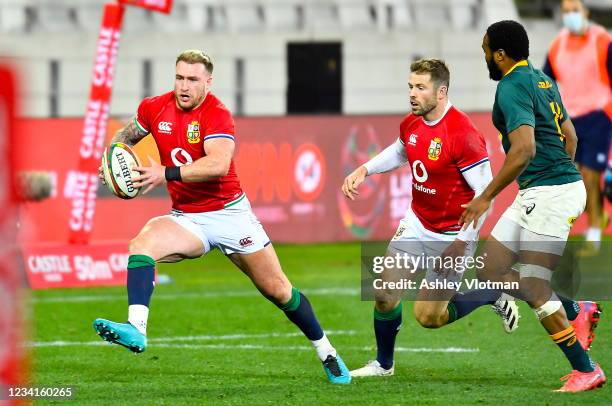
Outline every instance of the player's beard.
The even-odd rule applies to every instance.
[[[491,59],[486,61],[490,79],[494,80],[495,81],[499,81],[503,78],[503,74],[499,67],[495,64],[494,60],[491,58]]]
[[[203,100],[204,96],[199,96],[201,97],[196,98],[192,96],[190,100],[185,104],[180,100],[180,96],[175,93],[175,97],[178,105],[181,109],[185,111],[189,111],[193,109],[200,104],[201,101]]]
[[[418,103],[419,104],[418,108],[412,108],[412,114],[416,115],[417,116],[424,116],[428,114],[430,112],[437,107],[437,103],[436,100],[426,100],[422,103],[424,104]]]

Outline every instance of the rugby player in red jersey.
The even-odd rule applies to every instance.
[[[166,184],[172,201],[172,214],[151,219],[130,243],[127,284],[129,306],[127,323],[118,323],[103,319],[95,319],[94,329],[104,340],[121,345],[137,353],[146,350],[146,331],[150,300],[154,287],[154,267],[157,262],[176,262],[186,258],[197,258],[217,247],[241,270],[249,277],[260,292],[281,309],[312,343],[331,383],[350,383],[350,375],[342,360],[324,333],[307,298],[291,284],[282,270],[274,249],[262,226],[252,211],[248,200],[240,185],[233,161],[235,130],[231,113],[211,91],[213,64],[208,56],[199,50],[186,50],[177,57],[174,90],[159,96],[147,98],[142,101],[133,120],[117,133],[111,142],[121,142],[133,146],[151,132],[159,151],[161,164],[152,161],[151,166],[133,168],[141,174],[134,178],[136,187],[143,187],[143,194],[158,186]]]
[[[478,239],[478,231],[484,219],[479,222],[477,227],[463,230],[459,222],[463,209],[461,205],[469,202],[484,189],[492,178],[491,169],[484,138],[465,114],[453,106],[448,98],[450,73],[445,63],[437,59],[424,59],[412,63],[409,83],[412,112],[401,122],[399,140],[347,176],[342,187],[343,193],[352,200],[359,194],[357,189],[367,176],[390,171],[406,164],[412,168],[412,203],[390,244],[387,252],[387,256],[406,255],[414,257],[448,258],[473,257]],[[497,290],[485,289],[457,293],[455,289],[437,288],[419,289],[414,308],[416,319],[424,327],[437,328],[453,322],[482,305],[490,304],[502,318],[505,330],[512,333],[518,326],[518,309],[511,297]],[[375,294],[374,327],[377,345],[377,358],[351,373],[355,377],[392,375],[394,371],[393,357],[395,340],[402,321],[402,305],[398,294],[384,289]],[[427,286],[449,286],[462,280],[462,272],[455,270],[449,272],[434,266],[424,266]],[[387,276],[389,280],[398,279],[400,271],[394,270],[395,275]]]

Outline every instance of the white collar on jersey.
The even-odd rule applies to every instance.
[[[432,121],[428,121],[423,118],[423,122],[428,126],[434,126],[440,122],[445,116],[448,112],[452,106],[452,104],[449,99],[447,102],[447,104],[445,110],[443,114],[439,119]]]

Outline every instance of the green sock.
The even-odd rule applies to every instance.
[[[594,369],[594,364],[587,353],[582,347],[577,339],[574,328],[571,326],[560,332],[550,335],[551,339],[555,342],[564,353],[571,365],[573,369],[582,372],[592,372]]]

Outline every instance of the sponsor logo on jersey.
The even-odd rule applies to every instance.
[[[438,160],[441,154],[442,144],[442,142],[440,138],[436,137],[437,138],[432,139],[430,145],[428,149],[428,157],[429,159],[434,161]]]
[[[548,89],[552,87],[552,83],[547,80],[543,81],[539,81],[538,83],[538,87],[541,89]]]
[[[168,134],[172,132],[172,123],[170,122],[165,122],[161,121],[163,122],[159,122],[158,127],[158,131],[161,133],[168,133]]]
[[[254,244],[251,237],[246,237],[239,240],[239,243],[241,247],[246,247]]]
[[[187,139],[190,144],[194,144],[200,142],[200,125],[198,121],[193,121],[188,125],[187,132]]]
[[[412,174],[414,179],[418,182],[423,183],[427,181],[428,179],[428,173],[425,166],[421,160],[415,160],[412,165]]]
[[[437,191],[436,189],[428,188],[420,184],[414,183],[413,182],[414,189],[418,190],[417,191],[432,195],[434,195],[438,192]]]
[[[179,147],[172,149],[170,156],[171,155],[172,162],[173,162],[175,166],[182,166],[184,165],[193,163],[193,159],[189,153],[183,149]]]
[[[417,137],[419,137],[415,134],[410,134],[409,139],[408,145],[414,145],[412,146],[416,145],[417,141]]]

